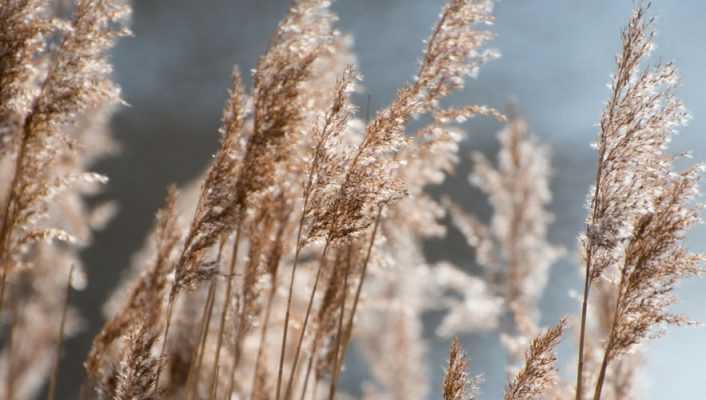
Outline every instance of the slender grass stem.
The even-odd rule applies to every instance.
[[[348,319],[344,336],[344,341],[342,346],[340,358],[344,360],[348,345],[352,332],[354,320],[363,286],[367,274],[367,270],[372,252],[373,247],[379,226],[383,209],[383,205],[378,206],[378,212],[375,221],[370,241],[367,248],[366,254],[362,268],[361,275],[356,291],[352,308]],[[340,373],[340,363],[338,369],[333,371],[332,379],[337,380]]]
[[[608,354],[609,356],[609,350],[612,345],[612,333],[611,337],[604,353],[598,378],[597,377],[596,385],[593,398],[595,400],[600,400],[607,370],[607,368],[609,361]]]
[[[315,340],[313,344],[312,351],[309,357],[306,371],[302,390],[300,400],[304,400],[307,390],[310,377],[313,367],[314,361],[316,357],[316,353],[318,349],[318,340]]]
[[[615,311],[612,318],[611,327],[601,365],[594,392],[594,400],[600,400],[608,366],[610,360],[609,356],[613,349],[614,344],[616,327],[620,318],[621,318],[620,305],[622,300],[623,286],[625,282],[625,274],[621,273],[620,281],[618,287],[618,294],[615,301]]]
[[[198,346],[195,349],[192,359],[196,359],[196,363],[191,365],[187,381],[188,399],[191,400],[195,397],[199,379],[200,379],[205,346],[208,336],[213,309],[215,301],[215,293],[216,281],[213,277],[209,287],[209,288],[200,326],[201,326]]]
[[[224,302],[221,315],[216,350],[213,365],[216,372],[213,374],[210,386],[211,389],[209,398],[213,400],[217,391],[218,381],[218,371],[220,359],[220,355],[224,337],[226,321],[233,288],[233,282],[237,260],[238,251],[242,228],[242,221],[239,222],[237,230],[236,230],[229,270],[229,275],[227,278],[226,292],[225,293]]]
[[[303,246],[302,239],[302,235],[306,211],[308,206],[310,190],[313,181],[314,171],[314,167],[313,163],[318,161],[314,159],[308,178],[305,190],[303,210],[299,222],[297,230],[296,244],[295,253],[289,283],[282,338],[279,361],[275,400],[280,400],[281,388],[283,375],[284,359],[286,350],[290,316],[294,290],[295,277],[301,250]]]
[[[167,308],[166,320],[165,327],[162,339],[162,343],[160,353],[156,375],[155,387],[155,391],[159,391],[159,387],[162,369],[165,361],[166,350],[167,346],[167,342],[169,335],[173,313],[174,307],[178,294],[173,288],[170,295]]]
[[[282,340],[281,344],[275,400],[280,400],[282,380],[283,376],[284,358],[286,349],[289,324],[296,272],[300,255],[303,245],[302,240],[302,236],[305,219],[309,204],[312,189],[315,177],[319,169],[319,163],[324,154],[324,149],[332,119],[332,114],[329,114],[322,129],[321,139],[317,144],[314,151],[314,156],[309,169],[303,195],[303,206],[297,230],[295,253],[291,271],[285,315]]]
[[[69,273],[67,283],[64,301],[57,340],[55,363],[54,364],[52,374],[50,380],[47,398],[49,400],[54,400],[56,388],[58,380],[58,374],[62,348],[65,334],[65,325],[70,298],[71,290],[71,284],[74,271],[75,265],[71,264]]]
[[[297,370],[298,362],[303,344],[314,301],[320,279],[326,260],[330,246],[330,241],[327,240],[322,253],[321,259],[310,294],[305,314],[296,347],[292,365],[289,376],[287,387],[285,394],[285,399],[289,400],[292,392]]]
[[[268,297],[263,324],[260,333],[260,341],[258,346],[258,350],[256,358],[256,363],[253,376],[253,381],[251,389],[251,393],[254,392],[254,387],[255,387],[257,378],[263,366],[265,345],[271,314],[274,299],[276,292],[276,282],[273,282]]]
[[[580,323],[579,343],[576,385],[576,400],[582,400],[583,394],[583,378],[584,356],[585,338],[588,307],[588,302],[590,286],[590,252],[587,261],[584,285],[584,289],[581,312]]]
[[[348,289],[348,282],[351,269],[352,245],[349,243],[347,251],[347,258],[346,267],[344,275],[343,293],[343,297],[340,303],[339,312],[338,324],[336,337],[335,350],[334,363],[329,395],[329,400],[333,400],[336,391],[338,374],[336,372],[340,369],[341,357],[341,348],[343,340],[343,323],[345,311],[345,306]]]

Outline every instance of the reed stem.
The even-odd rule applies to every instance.
[[[74,271],[75,265],[71,263],[66,289],[64,303],[62,311],[58,336],[57,343],[56,355],[52,373],[50,380],[47,398],[49,400],[54,400],[56,388],[58,380],[58,374],[62,348],[65,332],[65,324],[71,292],[71,284]]]

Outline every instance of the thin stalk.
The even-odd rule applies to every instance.
[[[589,251],[587,255],[586,269],[583,295],[581,313],[579,344],[577,372],[576,395],[576,400],[582,400],[583,390],[582,383],[583,385],[584,348],[585,346],[585,339],[587,316],[588,301],[591,281],[590,271],[591,261],[591,252]]]
[[[205,346],[207,340],[213,308],[215,301],[215,291],[216,281],[213,277],[209,287],[206,303],[202,314],[201,327],[201,332],[199,338],[199,345],[195,348],[193,357],[191,358],[197,360],[195,364],[191,364],[196,368],[190,368],[189,374],[187,380],[188,399],[190,400],[194,398],[199,379],[201,375],[201,370]]]
[[[227,396],[230,397],[235,389],[235,373],[240,361],[241,353],[241,341],[243,332],[243,328],[245,323],[245,316],[244,312],[240,312],[240,316],[238,324],[238,330],[233,345],[233,350],[234,358],[229,381]],[[236,314],[239,312],[235,309],[234,312]]]
[[[75,266],[72,264],[70,268],[66,289],[64,303],[62,311],[58,336],[57,343],[56,356],[51,378],[50,380],[47,399],[50,400],[54,400],[55,396],[55,392],[58,380],[58,374],[62,348],[62,346],[65,334],[65,324],[71,292],[71,284]]]
[[[292,368],[291,368],[285,396],[285,400],[289,400],[292,392],[298,361],[301,351],[309,319],[313,306],[315,296],[318,286],[325,261],[331,241],[327,240],[322,253],[321,261],[318,268],[315,279],[309,298],[304,320],[300,332],[294,356]]]
[[[304,400],[308,387],[308,385],[311,374],[317,355],[318,347],[321,340],[321,336],[317,333],[313,341],[309,359],[308,360],[304,381],[300,399]],[[350,266],[350,250],[348,254],[349,255],[348,262],[348,269]],[[342,302],[345,303],[345,297]]]
[[[313,367],[314,361],[316,357],[316,353],[318,349],[318,340],[314,340],[313,347],[308,361],[307,366],[303,387],[300,398],[300,400],[304,400],[306,392],[307,392],[308,384]]]
[[[370,241],[368,245],[361,273],[361,276],[357,287],[351,312],[347,322],[343,345],[342,347],[340,356],[341,360],[345,359],[345,356],[350,338],[352,333],[353,325],[356,312],[365,279],[367,275],[367,270],[373,247],[380,222],[383,208],[383,204],[379,206]],[[334,370],[332,379],[337,379],[340,372],[340,370]]]
[[[207,305],[205,319],[204,334],[201,336],[198,351],[198,357],[195,374],[196,377],[191,386],[187,385],[189,389],[189,400],[193,399],[196,395],[198,384],[201,374],[203,363],[203,359],[205,352],[205,348],[210,331],[210,327],[215,301],[215,293],[217,282],[214,277],[211,282],[207,299]],[[225,243],[227,239],[227,236],[223,236],[220,242],[217,255],[217,263],[219,269]]]
[[[600,145],[598,159],[598,163],[592,205],[592,224],[598,218],[600,209],[599,198],[603,169],[606,158],[606,138],[610,129],[614,124],[615,111],[618,98],[629,78],[629,69],[621,68],[618,72],[618,78],[614,86],[610,100],[607,107],[608,112],[608,116],[601,121],[600,137],[599,140]],[[589,242],[586,259],[586,271],[582,304],[580,337],[579,344],[576,389],[576,400],[582,400],[583,392],[583,378],[584,354],[586,327],[588,300],[591,282],[591,275],[593,244]],[[587,228],[587,236],[589,241],[592,240],[588,235],[588,226]],[[626,55],[624,50],[622,54],[623,60]],[[612,151],[607,155],[610,159]],[[624,62],[619,64],[624,66]]]
[[[606,346],[602,361],[601,366],[594,393],[594,400],[600,400],[609,361],[609,354],[612,350],[613,344],[614,346],[615,331],[617,325],[617,321],[621,318],[620,311],[620,305],[622,301],[623,285],[625,281],[625,273],[623,271],[618,288],[618,294],[616,300],[615,308],[607,345]]]
[[[235,389],[235,375],[241,359],[243,339],[246,332],[246,324],[247,316],[245,310],[234,310],[235,315],[238,319],[238,328],[235,339],[233,342],[233,348],[234,360],[230,376],[228,393],[232,394]],[[276,273],[275,271],[272,276],[272,285],[269,291],[265,314],[265,320],[261,332],[261,338],[256,360],[256,369],[253,384],[257,378],[257,369],[260,365],[264,342],[271,311],[273,300],[277,290]],[[284,231],[284,225],[282,225],[278,232],[277,241],[272,249],[269,257],[268,266],[270,270],[276,271],[280,259],[276,255],[280,251],[281,238]]]
[[[576,400],[582,400],[583,392],[583,378],[584,354],[586,327],[589,295],[591,283],[593,244],[589,242],[586,258],[586,269],[581,314],[581,323],[579,345],[577,372],[576,395]],[[594,192],[592,204],[592,222],[597,219],[599,211],[599,191],[601,183],[603,167],[603,162],[605,154],[605,146],[602,144],[599,154],[599,158]],[[589,234],[587,227],[587,237],[589,241],[591,240]],[[605,132],[605,128],[602,126],[602,132]],[[615,93],[612,101],[615,102]],[[605,142],[602,138],[601,143]]]
[[[165,327],[163,335],[162,342],[156,375],[155,384],[155,391],[159,392],[159,386],[161,375],[162,367],[163,367],[167,344],[168,336],[170,330],[174,307],[178,294],[179,293],[172,288],[172,292],[169,297],[167,309],[166,320]]]
[[[237,257],[241,233],[242,227],[242,221],[240,221],[237,228],[232,252],[232,256],[230,261],[229,274],[227,278],[227,284],[223,307],[221,315],[216,351],[213,365],[216,372],[213,375],[210,387],[211,387],[209,399],[214,399],[217,389],[218,383],[218,366],[220,359],[220,355],[224,337],[226,320],[233,288],[233,279],[237,262]]]
[[[269,293],[264,319],[263,325],[261,329],[260,338],[257,355],[253,378],[253,382],[251,388],[251,393],[253,392],[255,387],[258,375],[262,367],[266,337],[268,329],[274,297],[276,292],[276,282],[273,281],[272,286]]]
[[[604,354],[599,374],[594,393],[593,400],[600,400],[608,365],[609,360],[608,359],[608,354],[613,341],[612,338],[612,333],[608,345]]]
[[[283,373],[284,359],[286,348],[289,324],[295,281],[295,277],[299,259],[300,252],[303,246],[302,241],[302,235],[306,211],[307,209],[310,196],[310,190],[313,182],[313,178],[315,170],[315,165],[318,161],[315,157],[307,179],[307,185],[305,189],[303,209],[298,225],[296,243],[295,253],[290,276],[286,309],[285,314],[278,370],[278,374],[276,388],[276,395],[275,400],[280,400],[281,388]]]
[[[218,395],[218,385],[220,374],[220,367],[221,369],[220,363],[215,366],[213,376],[213,381],[217,383],[211,386],[209,395],[209,399],[217,399]],[[240,298],[237,296],[235,296],[236,303],[234,309],[238,309],[240,306]]]
[[[284,358],[286,349],[289,323],[294,288],[295,278],[300,253],[303,246],[302,239],[303,228],[306,214],[309,203],[314,177],[317,173],[319,164],[324,151],[324,146],[328,138],[328,132],[332,119],[332,114],[329,114],[322,129],[321,138],[318,142],[314,151],[314,157],[311,164],[304,189],[303,198],[303,206],[297,230],[296,245],[289,285],[287,303],[285,315],[282,340],[281,344],[275,400],[280,400],[281,388],[283,374]]]
[[[351,269],[351,258],[352,244],[348,243],[347,258],[345,273],[344,275],[343,296],[340,305],[339,312],[338,327],[336,337],[334,363],[329,395],[329,400],[333,400],[336,391],[338,374],[335,372],[339,370],[341,361],[341,348],[343,340],[342,336],[343,334],[343,323],[345,311],[345,306],[348,289],[348,280]]]
[[[278,286],[279,267],[283,249],[283,238],[285,234],[289,217],[289,212],[280,215],[280,225],[269,257],[267,270],[271,278],[271,286],[268,293],[267,302],[264,319],[261,330],[260,339],[253,376],[253,380],[250,390],[252,399],[254,395],[258,377],[263,366],[267,333],[269,328],[271,313]],[[281,206],[285,205],[282,197],[281,200]]]

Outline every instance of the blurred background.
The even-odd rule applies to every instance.
[[[265,49],[271,33],[289,5],[289,0],[145,0],[134,2],[133,37],[121,41],[113,55],[116,77],[130,106],[121,109],[113,120],[113,131],[122,147],[122,153],[99,163],[94,169],[111,177],[107,191],[100,196],[118,201],[121,211],[108,228],[98,234],[95,245],[84,252],[90,286],[74,298],[88,321],[83,334],[68,343],[60,383],[60,398],[75,398],[82,377],[78,373],[93,336],[102,322],[101,305],[140,246],[170,183],[184,184],[195,178],[205,167],[217,145],[221,112],[233,64],[249,72]],[[512,100],[542,141],[552,146],[555,224],[551,228],[551,240],[569,249],[568,255],[555,266],[542,304],[544,325],[555,323],[562,315],[577,313],[579,306],[569,292],[581,290],[575,252],[577,234],[583,229],[585,197],[595,172],[595,156],[588,144],[595,139],[596,125],[608,94],[606,87],[619,44],[619,32],[629,17],[633,2],[628,0],[559,1],[555,0],[504,0],[496,5],[496,39],[492,45],[501,51],[503,57],[484,66],[478,79],[468,83],[466,91],[452,98],[452,103],[483,104],[500,108]],[[388,103],[400,86],[414,74],[423,44],[442,6],[443,0],[340,0],[333,6],[340,16],[339,29],[352,34],[373,111]],[[696,160],[706,160],[706,144],[702,132],[706,129],[705,52],[703,40],[706,35],[706,3],[702,0],[655,0],[651,13],[657,17],[658,45],[655,60],[674,60],[684,76],[680,94],[696,118],[675,140],[673,151],[692,149]],[[649,345],[644,387],[648,399],[704,397],[702,379],[706,365],[706,329],[698,328],[671,329],[668,336]],[[504,357],[496,334],[469,335],[461,338],[471,358],[472,372],[483,374],[482,399],[500,399],[505,382]],[[469,168],[465,159],[456,176],[435,191],[448,193],[478,214],[487,216],[489,209],[482,195],[465,184]],[[495,134],[500,127],[494,121],[478,119],[468,124],[463,153],[481,151],[493,156],[497,148]],[[448,240],[427,245],[428,255],[432,261],[449,256],[464,268],[472,268],[473,254],[456,231],[451,230]],[[681,303],[674,309],[706,322],[706,282],[690,281],[679,288]],[[434,324],[439,320],[430,315],[424,328],[431,344],[428,356],[429,370],[434,372],[432,390],[438,389],[449,343],[434,336]],[[570,335],[564,340],[562,374],[573,374],[574,338]],[[355,394],[362,372],[350,364],[343,383]],[[700,226],[690,238],[693,249],[706,250],[705,230]]]

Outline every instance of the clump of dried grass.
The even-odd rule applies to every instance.
[[[76,332],[80,321],[73,309],[64,310],[65,288],[70,272],[74,270],[71,285],[79,289],[86,284],[77,250],[90,243],[92,229],[100,227],[110,215],[110,208],[102,207],[92,209],[83,202],[82,195],[96,190],[108,178],[87,171],[90,163],[110,150],[111,144],[107,131],[107,120],[115,104],[119,102],[119,90],[110,78],[111,68],[106,55],[116,39],[128,33],[123,24],[130,9],[120,1],[80,1],[75,4],[70,21],[53,17],[53,5],[46,1],[7,1],[0,3],[0,79],[2,86],[0,97],[1,174],[0,277],[0,312],[13,339],[5,342],[0,362],[3,399],[33,398],[56,363],[57,341]]]
[[[622,34],[622,49],[617,58],[617,70],[610,85],[611,95],[601,119],[597,148],[599,156],[595,187],[590,198],[586,234],[580,238],[586,272],[581,324],[576,399],[583,397],[584,344],[590,287],[598,281],[606,280],[614,305],[608,309],[609,329],[595,385],[593,399],[600,400],[609,365],[653,334],[659,334],[664,325],[681,325],[689,322],[685,317],[671,314],[667,308],[676,301],[672,291],[678,280],[701,274],[705,255],[691,253],[683,245],[684,235],[699,220],[700,206],[695,203],[702,166],[692,166],[681,172],[675,172],[673,162],[680,157],[667,154],[666,149],[673,133],[689,119],[682,102],[673,95],[679,78],[672,63],[642,68],[654,45],[653,21],[644,15],[649,5],[639,4]]]
[[[641,358],[628,353],[665,324],[685,324],[687,319],[667,312],[678,279],[700,274],[704,256],[690,253],[682,244],[685,232],[699,219],[694,201],[701,168],[675,173],[665,149],[673,130],[686,121],[686,112],[672,93],[678,77],[670,64],[641,71],[640,64],[652,47],[653,33],[640,4],[623,35],[623,46],[597,143],[599,162],[586,233],[581,240],[586,270],[576,389],[559,379],[554,351],[567,325],[566,320],[542,332],[537,308],[550,268],[562,251],[547,241],[550,165],[548,149],[527,133],[527,124],[513,112],[508,116],[485,106],[444,107],[442,101],[497,53],[484,47],[494,35],[482,27],[493,22],[491,0],[448,0],[426,44],[417,74],[370,122],[359,121],[350,97],[360,80],[348,38],[335,29],[336,18],[327,0],[297,0],[278,27],[267,52],[258,62],[249,91],[235,69],[223,115],[220,147],[201,179],[178,192],[170,189],[153,231],[130,273],[107,304],[107,322],[95,338],[85,364],[88,390],[105,399],[333,398],[345,395],[338,384],[352,340],[362,348],[372,379],[364,387],[366,399],[424,399],[430,392],[422,316],[428,310],[445,311],[437,334],[496,329],[505,314],[510,320],[500,329],[511,367],[504,399],[582,398],[591,385],[595,398],[627,399]],[[106,178],[85,172],[90,162],[111,148],[104,122],[120,93],[111,79],[106,53],[120,35],[128,7],[116,0],[78,0],[71,22],[56,18],[48,1],[3,0],[0,9],[0,181],[5,184],[0,232],[0,307],[9,333],[0,359],[3,399],[31,399],[54,366],[49,393],[53,397],[62,339],[76,330],[79,319],[67,305],[71,287],[80,285],[81,271],[75,248],[52,243],[53,239],[86,245],[110,208],[88,209],[80,196]],[[497,167],[477,153],[471,182],[487,194],[494,213],[487,226],[448,199],[440,203],[425,190],[442,182],[457,166],[462,123],[473,116],[487,116],[508,124],[501,134]],[[444,237],[446,212],[474,249],[485,274],[475,277],[448,263],[429,265],[421,249],[424,239]],[[453,339],[442,389],[444,400],[476,399],[479,379],[468,377],[466,358],[457,339]],[[426,115],[430,122],[411,135],[406,132],[409,120]],[[598,306],[594,325],[587,321],[590,288]],[[46,47],[56,37],[57,48]]]

